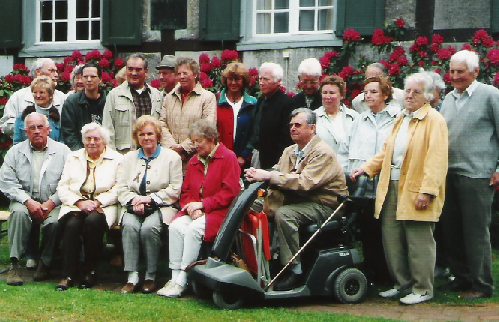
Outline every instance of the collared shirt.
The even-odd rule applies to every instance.
[[[294,154],[295,154],[297,158],[296,160],[294,169],[296,170],[299,166],[300,164],[305,158],[310,149],[310,140],[305,146],[304,148],[300,150],[297,144],[295,151],[294,150]]]
[[[204,157],[198,156],[199,161],[203,164],[204,168],[204,175],[206,175],[208,170],[209,165],[211,162],[219,146],[219,143],[217,143],[213,149],[207,157]]]
[[[33,195],[36,200],[40,197],[40,184],[41,180],[40,179],[41,169],[43,164],[46,157],[46,148],[40,151],[39,151],[32,149],[32,179]]]
[[[147,157],[144,152],[142,147],[141,149],[140,147],[138,154],[138,158],[144,160],[146,164],[145,163],[145,168],[144,175],[139,186],[139,193],[142,195],[146,195],[147,188],[146,187],[149,182],[147,179],[147,173],[151,166],[149,164],[151,161],[155,159],[160,155],[162,147],[158,145],[156,150],[152,156],[151,157]],[[152,194],[151,197],[157,204],[161,204],[162,203],[161,199],[154,194]]]
[[[105,149],[101,154],[97,160],[94,160],[90,158],[87,152],[85,152],[85,156],[87,163],[87,175],[85,181],[81,187],[80,190],[83,196],[84,196],[91,200],[94,200],[94,194],[96,189],[95,172],[95,168],[100,165],[103,161],[103,157],[105,153]]]
[[[147,84],[145,84],[143,90],[137,90],[131,87],[130,86],[130,91],[132,95],[134,104],[136,108],[135,113],[136,119],[143,115],[151,115],[152,104],[150,95],[151,91]]]
[[[468,102],[473,93],[476,89],[478,85],[478,83],[475,79],[463,92],[459,92],[456,88],[451,92],[456,101],[456,106],[458,111]]]

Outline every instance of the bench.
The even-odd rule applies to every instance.
[[[10,211],[6,210],[2,210],[1,212],[0,210],[0,240],[5,236],[7,235],[7,229],[3,229],[3,224],[8,220],[10,215]]]

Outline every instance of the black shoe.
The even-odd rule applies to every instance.
[[[462,292],[471,291],[471,287],[472,287],[471,283],[465,280],[456,278],[456,279],[439,287],[440,290],[452,292]]]
[[[84,289],[92,288],[95,285],[96,281],[96,276],[95,271],[90,271],[92,272],[87,273],[83,279],[79,286],[79,288]]]
[[[291,290],[303,284],[303,274],[297,274],[292,271],[290,271],[284,276],[276,283],[274,287],[274,291],[286,291]]]
[[[48,278],[49,276],[49,268],[44,264],[42,260],[40,260],[38,264],[37,269],[33,276],[33,280],[36,281],[42,281]]]

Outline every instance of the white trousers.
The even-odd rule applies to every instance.
[[[206,219],[204,215],[194,220],[191,219],[187,214],[172,221],[169,227],[169,267],[173,270],[183,270],[197,259],[205,232]]]

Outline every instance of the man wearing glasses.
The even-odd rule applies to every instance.
[[[298,85],[301,90],[302,91],[292,98],[292,103],[293,109],[302,107],[306,107],[314,111],[322,105],[322,100],[320,90],[320,78],[322,74],[322,68],[320,62],[315,58],[307,58],[301,62],[298,68],[298,77],[299,81]]]

